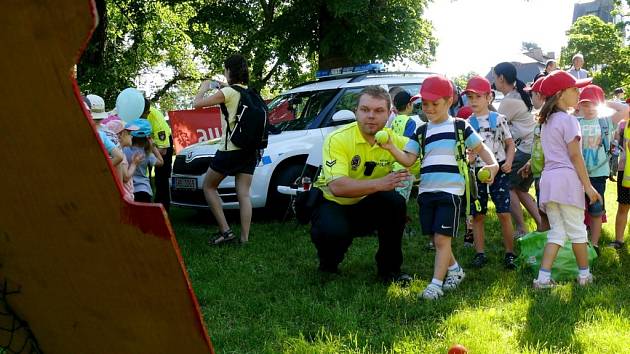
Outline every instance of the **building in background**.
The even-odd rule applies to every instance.
[[[573,23],[580,17],[591,15],[596,16],[603,20],[605,22],[611,23],[615,22],[615,19],[611,13],[614,8],[614,0],[596,0],[591,2],[578,3],[574,5],[573,19],[572,21]]]
[[[530,83],[536,75],[544,70],[547,60],[552,59],[556,60],[554,52],[543,53],[542,49],[538,48],[535,48],[528,51],[523,52],[505,60],[514,64],[517,71],[517,78],[525,83]],[[485,77],[490,81],[493,82],[494,78],[493,77],[492,68]]]

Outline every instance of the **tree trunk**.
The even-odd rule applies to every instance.
[[[106,5],[106,0],[95,0],[96,7],[98,18],[98,24],[93,33],[88,46],[82,55],[79,61],[79,71],[81,71],[81,66],[86,65],[92,67],[97,67],[103,64],[104,55],[107,38],[106,33],[108,22],[107,10]]]
[[[335,19],[328,9],[325,1],[321,1],[319,8],[319,39],[318,50],[319,54],[318,65],[319,69],[327,69],[354,65],[353,61],[350,58],[349,54],[345,52],[344,46],[335,41],[327,41],[332,44],[329,48],[322,48],[322,42],[331,36],[336,36],[334,32],[338,31],[340,27],[343,28],[343,19]]]

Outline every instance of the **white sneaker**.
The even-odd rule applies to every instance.
[[[429,300],[435,300],[439,298],[444,295],[444,293],[440,287],[435,284],[431,283],[425,289],[422,294],[422,298]]]
[[[546,289],[555,287],[555,283],[551,278],[550,280],[546,282],[542,282],[537,279],[534,279],[533,284],[533,288],[536,289]]]
[[[583,276],[578,276],[577,279],[579,285],[582,286],[587,286],[593,283],[594,278],[592,274],[588,274],[588,276],[582,277]]]
[[[465,277],[465,274],[463,269],[460,265],[460,267],[458,271],[448,271],[442,287],[444,291],[445,290],[448,291],[453,290],[458,287],[458,285],[462,282]]]

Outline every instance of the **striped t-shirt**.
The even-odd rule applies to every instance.
[[[419,194],[427,192],[445,192],[456,195],[463,195],[465,190],[465,181],[463,176],[459,172],[456,159],[456,146],[455,121],[453,117],[450,117],[446,120],[437,124],[430,122],[427,125],[424,153],[420,174]],[[466,148],[475,149],[482,142],[481,138],[466,121],[464,135]],[[417,140],[419,131],[412,138]]]

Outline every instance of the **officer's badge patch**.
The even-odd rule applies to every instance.
[[[360,165],[361,161],[361,159],[359,155],[356,155],[352,158],[351,163],[351,169],[355,171],[356,171]]]
[[[326,161],[326,166],[330,168],[333,167],[336,163],[336,159],[334,160]]]
[[[159,141],[160,140],[166,140],[166,135],[165,131],[160,131],[158,134]]]

